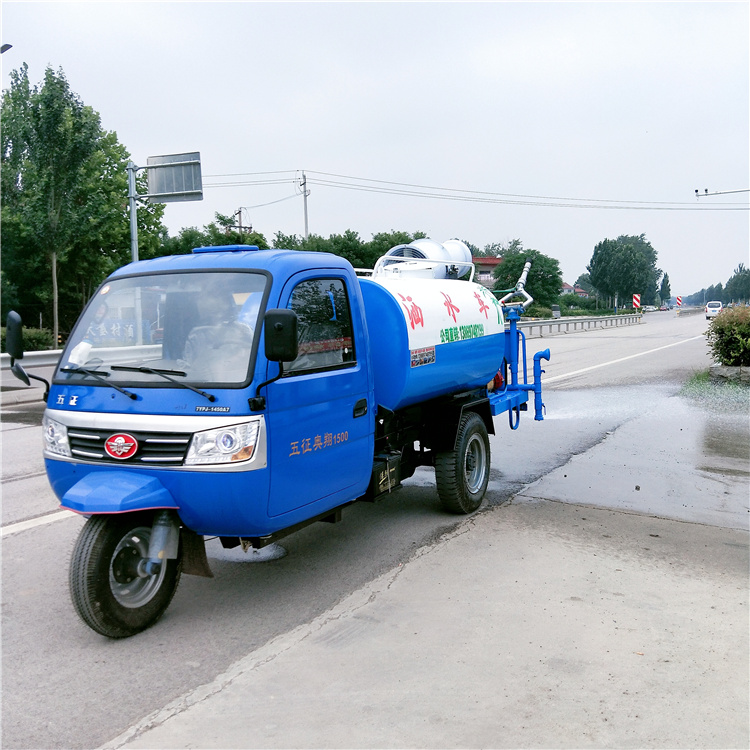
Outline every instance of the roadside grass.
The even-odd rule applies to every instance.
[[[698,405],[714,411],[719,411],[725,413],[750,413],[750,387],[736,382],[718,382],[712,381],[708,371],[695,372],[691,377],[682,387],[678,394]]]

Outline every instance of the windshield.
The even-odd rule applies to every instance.
[[[213,384],[238,385],[247,381],[254,337],[267,277],[259,273],[237,272],[190,272],[112,279],[102,287],[88,305],[71,336],[63,353],[56,375],[56,382],[89,382],[93,385],[131,384],[136,386],[156,384],[173,387],[184,382],[196,386]]]

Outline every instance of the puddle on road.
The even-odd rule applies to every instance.
[[[20,426],[41,426],[43,414],[46,405],[41,401],[39,404],[30,404],[7,406],[3,408],[0,423],[3,430],[7,430],[17,428]]]
[[[703,427],[702,448],[706,460],[695,468],[729,479],[738,479],[746,482],[750,474],[750,430],[747,419],[741,418],[732,418],[724,415],[719,420],[707,422]]]

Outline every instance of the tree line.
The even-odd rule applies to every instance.
[[[73,93],[62,70],[46,69],[42,83],[31,85],[26,64],[10,73],[10,87],[3,92],[1,106],[3,266],[1,271],[3,321],[9,309],[18,309],[27,325],[52,328],[56,339],[59,331],[68,332],[91,294],[110,272],[130,261],[130,237],[126,166],[131,157],[114,132],[103,129],[99,114]],[[188,227],[170,237],[163,223],[164,204],[147,203],[138,212],[139,253],[142,259],[171,254],[189,253],[195,247],[205,245],[242,244],[334,253],[349,260],[355,267],[371,268],[390,248],[427,235],[421,231],[392,231],[376,233],[367,241],[352,229],[325,237],[313,234],[305,238],[278,232],[268,241],[262,233],[238,230],[232,216],[217,213],[214,221],[202,228]],[[655,304],[670,297],[669,278],[657,266],[657,252],[643,235],[606,239],[596,245],[585,273],[575,283],[608,304],[617,299],[622,306],[635,291],[642,295],[642,304]],[[558,261],[515,240],[508,243],[490,243],[480,249],[464,239],[474,255],[503,257],[495,272],[496,289],[514,288],[526,259],[534,260],[526,287],[539,304],[547,307],[558,301],[563,281]],[[138,193],[147,193],[146,177],[138,176]]]
[[[750,303],[750,270],[741,262],[724,285],[720,284],[710,286],[692,294],[685,299],[682,303],[693,306],[700,306],[709,301],[720,301],[726,305],[732,303]]]

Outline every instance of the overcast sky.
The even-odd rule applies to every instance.
[[[41,83],[46,65],[63,70],[73,91],[100,114],[104,128],[114,130],[138,166],[154,155],[200,151],[205,200],[167,205],[164,218],[171,234],[245,207],[242,220],[271,240],[276,232],[303,235],[304,222],[299,180],[304,169],[308,179],[309,232],[326,236],[352,228],[365,240],[381,230],[422,230],[439,242],[455,236],[477,245],[521,239],[522,244],[558,259],[569,284],[585,271],[595,245],[604,238],[644,234],[657,251],[660,268],[669,274],[673,294],[686,295],[728,279],[740,262],[750,266],[748,192],[695,198],[695,189],[712,192],[750,189],[749,2],[436,3],[68,2],[2,2],[2,42],[14,46],[2,56],[2,89],[9,87],[9,71],[28,62],[31,84]]]

